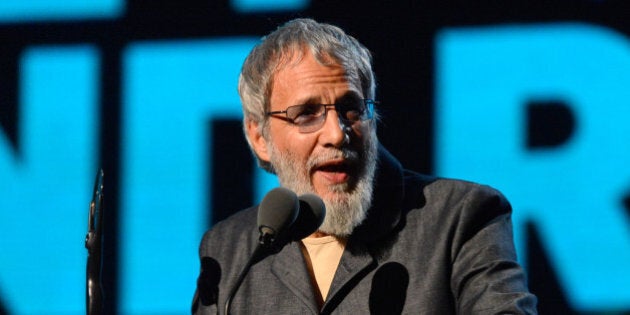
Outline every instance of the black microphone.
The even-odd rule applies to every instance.
[[[258,230],[260,231],[259,244],[265,247],[270,247],[277,238],[277,236],[295,221],[298,215],[300,205],[296,194],[292,191],[281,186],[270,191],[263,199],[259,207],[257,219]]]
[[[272,249],[278,236],[289,226],[293,223],[298,215],[299,207],[299,203],[297,195],[292,191],[281,186],[270,191],[263,199],[258,210],[257,224],[260,233],[259,242],[252,255],[241,272],[235,284],[229,293],[225,305],[225,315],[230,314],[231,301],[252,265]]]
[[[300,210],[298,216],[295,221],[290,227],[287,233],[289,238],[288,241],[299,241],[315,232],[320,226],[322,224],[326,214],[325,204],[321,198],[314,194],[304,194],[299,197]]]

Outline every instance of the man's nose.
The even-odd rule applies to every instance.
[[[332,108],[329,108],[326,115],[324,124],[322,127],[320,135],[320,141],[324,146],[328,146],[339,147],[349,140],[348,136],[345,131],[346,126],[339,116],[336,109]]]

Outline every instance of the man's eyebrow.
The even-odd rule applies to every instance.
[[[304,99],[299,99],[299,101],[292,105],[300,105],[319,104],[320,102],[320,98],[315,96],[310,96],[312,97],[302,98]]]
[[[352,90],[351,89],[336,99],[335,102],[336,103],[347,101],[355,101],[361,99],[361,95],[357,92]],[[293,105],[303,105],[322,104],[319,96],[310,96],[301,99]]]

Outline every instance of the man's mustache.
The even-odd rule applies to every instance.
[[[329,161],[338,160],[343,160],[350,165],[356,165],[360,160],[360,154],[355,150],[348,148],[342,148],[340,149],[332,148],[317,154],[309,158],[307,162],[307,168],[312,169],[316,167]]]

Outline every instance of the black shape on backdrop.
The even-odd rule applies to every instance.
[[[560,100],[532,100],[526,106],[527,129],[526,140],[526,146],[531,149],[538,148],[548,148],[561,145],[567,142],[570,138],[574,131],[576,123],[573,113],[567,103]]]
[[[100,113],[101,121],[99,133],[100,146],[99,157],[103,169],[108,169],[107,209],[103,221],[108,223],[104,226],[104,235],[120,236],[119,224],[121,216],[118,210],[121,188],[120,160],[115,153],[122,152],[120,120],[122,109],[122,104],[116,97],[121,95],[122,88],[118,79],[122,77],[123,62],[121,53],[126,43],[118,36],[112,36],[121,30],[117,26],[106,29],[110,34],[102,35],[108,39],[108,45],[103,45],[100,73],[101,82],[100,91]],[[102,285],[104,290],[103,296],[107,297],[107,302],[103,306],[103,314],[118,314],[118,295],[122,288],[122,284],[119,280],[119,237],[109,237],[103,245]]]
[[[0,98],[0,133],[5,133],[9,141],[15,148],[19,148],[17,132],[18,111],[16,106],[18,97],[18,59],[17,48],[2,44],[3,54],[0,54],[0,85],[1,89]],[[6,58],[8,54],[11,58]],[[16,150],[19,154],[20,150]]]
[[[0,293],[0,315],[9,315],[9,314],[5,306],[4,305],[3,301],[1,297],[3,296]],[[1,289],[0,291],[1,293]]]
[[[558,314],[571,315],[576,313],[569,304],[565,296],[564,291],[560,285],[556,273],[551,266],[549,259],[535,224],[527,221],[526,226],[527,252],[526,261],[528,269],[528,283],[530,291],[536,295],[538,299],[538,310],[540,314]]]
[[[209,138],[213,140],[209,153],[211,164],[207,169],[212,170],[212,177],[208,176],[210,182],[208,195],[212,196],[211,207],[212,218],[208,225],[221,221],[237,211],[249,207],[254,203],[253,198],[252,175],[254,171],[254,164],[252,160],[252,154],[243,136],[242,121],[235,119],[218,119],[210,121],[211,132]],[[224,193],[215,193],[220,191]]]

